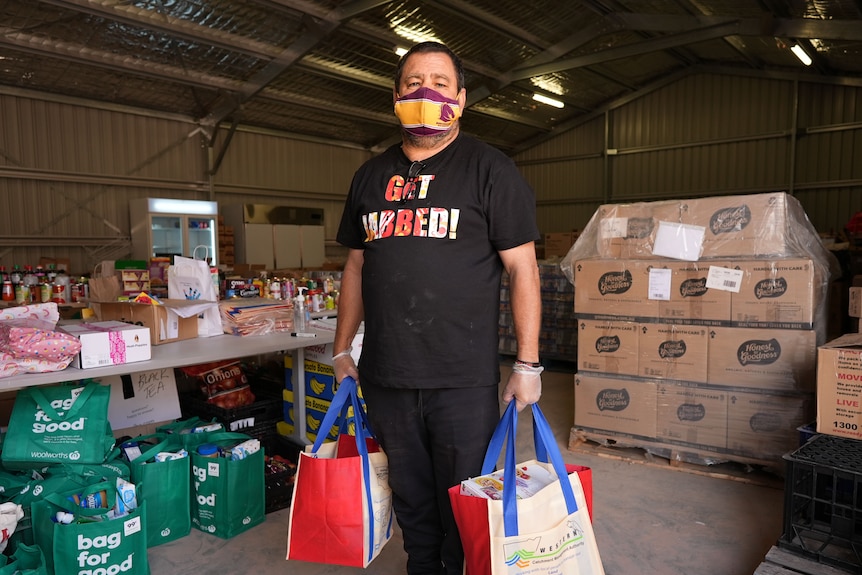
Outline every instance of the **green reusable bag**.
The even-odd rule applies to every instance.
[[[148,546],[152,547],[178,539],[189,534],[191,527],[190,505],[191,497],[191,464],[188,455],[178,459],[169,459],[162,461],[155,461],[156,455],[163,452],[178,453],[183,447],[178,435],[158,434],[140,436],[134,439],[141,445],[142,453],[131,461],[132,482],[137,486],[138,501],[147,502],[147,534]]]
[[[190,453],[196,449],[199,445],[210,442],[208,438],[212,433],[224,433],[224,426],[216,420],[206,421],[197,416],[192,416],[191,418],[176,421],[162,425],[156,428],[157,432],[169,433],[176,436],[179,440],[183,448]],[[216,431],[210,431],[192,432],[196,428],[203,427],[217,425],[221,428]]]
[[[146,532],[146,503],[139,502],[138,507],[123,517],[109,519],[106,514],[116,503],[117,493],[115,481],[103,481],[78,490],[51,494],[31,505],[32,522],[35,543],[44,551],[48,575],[64,575],[76,573],[121,573],[125,575],[149,575]],[[99,497],[103,491],[108,508],[84,508],[76,504],[70,497],[79,496],[82,501],[90,497]],[[73,522],[66,524],[56,521],[57,512],[67,512],[74,516]]]
[[[48,575],[43,552],[38,546],[20,544],[8,558],[4,555],[0,555],[3,560],[0,570],[0,575]]]
[[[97,464],[104,462],[114,446],[114,438],[107,418],[110,388],[89,380],[89,382],[71,382],[53,386],[27,387],[18,391],[11,413],[9,424],[0,458],[7,469],[33,468],[41,465],[57,463],[74,463]]]
[[[207,457],[195,452],[191,452],[192,476],[191,521],[195,528],[225,539],[230,538],[263,522],[265,518],[265,503],[264,452],[262,448],[243,459],[234,461],[227,457]],[[222,432],[209,435],[209,442],[224,448],[229,448],[252,438],[242,433]]]

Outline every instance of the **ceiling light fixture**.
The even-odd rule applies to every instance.
[[[561,101],[548,97],[538,93],[534,93],[532,97],[533,100],[558,108],[563,108],[565,104]]]
[[[798,43],[795,43],[790,49],[794,54],[804,65],[809,66],[812,64],[812,59]]]
[[[396,47],[394,51],[395,51],[395,54],[399,57],[401,57],[408,52],[408,49],[401,47]]]

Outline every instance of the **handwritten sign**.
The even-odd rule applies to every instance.
[[[131,427],[173,420],[181,417],[181,413],[173,367],[132,373],[127,375],[101,378],[102,384],[111,386],[111,393],[109,405],[108,416],[112,429],[123,429]]]

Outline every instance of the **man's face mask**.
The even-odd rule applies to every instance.
[[[416,136],[431,136],[443,133],[449,130],[461,114],[461,107],[457,100],[450,99],[430,88],[423,87],[411,93],[398,98],[395,102],[395,113],[404,129],[409,133]]]

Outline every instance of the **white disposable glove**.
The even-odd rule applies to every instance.
[[[350,376],[358,383],[359,381],[358,369],[351,354],[352,350],[352,346],[333,356],[333,367],[336,382],[340,383],[345,377]]]
[[[513,366],[512,370],[502,394],[503,401],[507,404],[515,398],[517,411],[521,411],[528,405],[538,402],[542,392],[541,381],[541,374],[544,369],[542,366],[534,367],[516,362]]]

